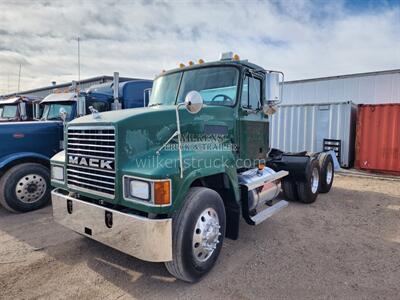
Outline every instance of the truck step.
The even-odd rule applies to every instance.
[[[269,208],[263,210],[259,213],[252,217],[251,218],[251,219],[254,223],[254,225],[257,225],[261,223],[278,212],[282,209],[288,205],[288,202],[284,200],[281,200]]]

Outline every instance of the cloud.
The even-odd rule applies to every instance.
[[[106,74],[119,71],[122,76],[152,78],[163,69],[175,68],[180,62],[202,58],[208,61],[218,59],[220,52],[232,50],[244,58],[268,68],[284,70],[287,79],[295,79],[388,69],[400,68],[400,8],[375,1],[375,7],[349,7],[345,1],[205,1],[200,2],[176,1],[145,1],[141,2],[125,1],[17,1],[12,3],[0,0],[0,93],[15,89],[17,80],[18,64],[22,64],[21,88],[26,89],[47,85],[53,80],[58,82],[69,81],[77,77],[77,36],[81,38],[81,78]]]

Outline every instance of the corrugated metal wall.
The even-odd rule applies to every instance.
[[[321,103],[344,101],[351,101],[358,104],[400,103],[400,70],[397,71],[377,73],[373,75],[356,75],[340,76],[336,78],[326,78],[289,82],[285,83],[284,87],[283,104]]]
[[[341,157],[340,162],[343,167],[349,167],[353,164],[354,156],[355,122],[356,122],[356,106],[350,102],[342,102],[340,103],[318,104],[296,105],[283,105],[278,108],[278,112],[271,117],[270,128],[270,146],[284,151],[293,152],[305,151],[318,152],[323,150],[323,139],[333,139],[341,141]]]
[[[360,105],[358,110],[357,127],[356,154],[356,168],[364,170],[370,170],[400,174],[400,104],[389,104],[385,105]]]

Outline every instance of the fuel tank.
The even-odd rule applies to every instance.
[[[264,184],[248,191],[247,200],[248,198],[248,205],[249,211],[257,210],[260,206],[264,205],[269,201],[273,200],[277,197],[280,192],[281,186],[280,179],[273,179],[272,176],[276,174],[276,172],[270,168],[266,167],[261,170],[257,168],[248,170],[244,172],[239,174],[239,184],[249,186],[253,183],[262,180],[264,181]],[[273,180],[269,180],[270,176]]]

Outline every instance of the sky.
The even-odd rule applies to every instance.
[[[400,68],[400,0],[325,0],[313,1],[303,0],[239,1],[136,1],[118,0],[76,1],[72,0],[24,1],[0,0],[0,94],[17,91],[19,67],[21,65],[20,91],[49,85],[53,81],[60,83],[78,79],[77,48],[77,38],[80,37],[81,68],[81,78],[103,75],[111,75],[116,70],[123,76],[153,79],[162,70],[176,68],[181,62],[196,61],[201,58],[207,61],[218,60],[221,52],[233,51],[241,57],[266,68],[284,71],[286,80],[292,80]]]

